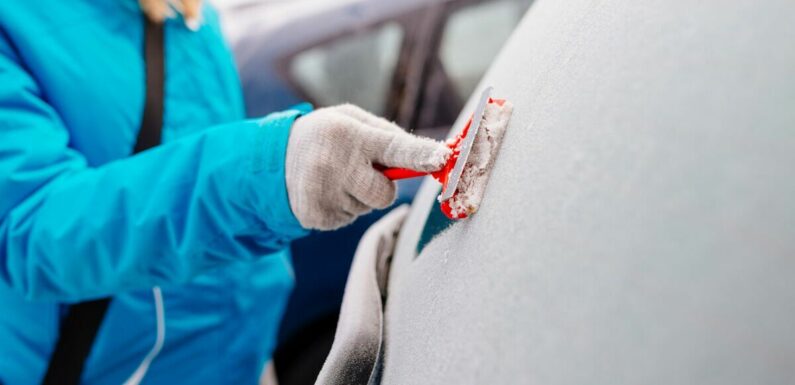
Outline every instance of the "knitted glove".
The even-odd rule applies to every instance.
[[[374,208],[387,208],[396,198],[396,184],[374,168],[375,164],[387,167],[399,167],[422,171],[434,171],[440,169],[452,152],[442,143],[409,134],[396,125],[352,105],[342,105],[317,110],[296,120],[292,128],[287,147],[285,172],[288,195],[292,211],[303,227],[326,230],[338,228],[354,221],[358,216],[368,213]]]

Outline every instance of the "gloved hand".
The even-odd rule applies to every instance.
[[[317,110],[297,119],[292,127],[287,147],[285,172],[288,196],[293,212],[303,227],[326,230],[338,228],[350,223],[360,215],[370,212],[374,208],[386,208],[396,199],[396,184],[374,168],[374,164],[390,167],[399,167],[422,171],[435,171],[441,168],[452,151],[441,143],[409,134],[396,125],[352,105],[341,105]]]

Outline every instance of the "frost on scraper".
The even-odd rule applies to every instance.
[[[512,104],[502,99],[493,99],[489,97],[493,87],[488,87],[483,90],[474,113],[460,134],[448,141],[447,146],[453,152],[441,169],[430,173],[401,168],[386,168],[376,165],[390,181],[426,175],[430,175],[443,185],[442,193],[439,197],[441,210],[449,219],[463,219],[476,212],[481,202],[489,175],[507,127],[513,108]]]
[[[469,155],[455,191],[449,199],[443,200],[440,194],[439,198],[441,209],[445,215],[452,219],[461,219],[473,214],[477,211],[483,196],[488,179],[507,127],[514,106],[510,102],[500,99],[489,99],[485,107],[478,132],[474,139]],[[457,157],[461,141],[472,124],[471,120],[462,132],[448,144],[456,151],[452,157]],[[444,178],[438,180],[447,188],[447,176],[450,172],[444,172]]]

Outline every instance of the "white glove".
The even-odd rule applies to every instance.
[[[317,110],[297,119],[292,127],[287,147],[285,168],[287,191],[292,211],[303,227],[326,230],[338,228],[354,221],[358,216],[369,212],[374,208],[387,208],[396,198],[396,184],[374,168],[374,164],[390,167],[398,167],[421,171],[435,171],[441,168],[452,151],[441,143],[409,134],[396,125],[352,105],[347,104]]]

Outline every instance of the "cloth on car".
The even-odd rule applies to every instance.
[[[340,385],[375,384],[379,383],[381,356],[383,352],[383,308],[386,298],[389,266],[399,230],[409,211],[409,205],[401,205],[383,217],[369,228],[360,241],[355,254],[346,285],[339,319],[332,348],[316,381],[316,385]]]

